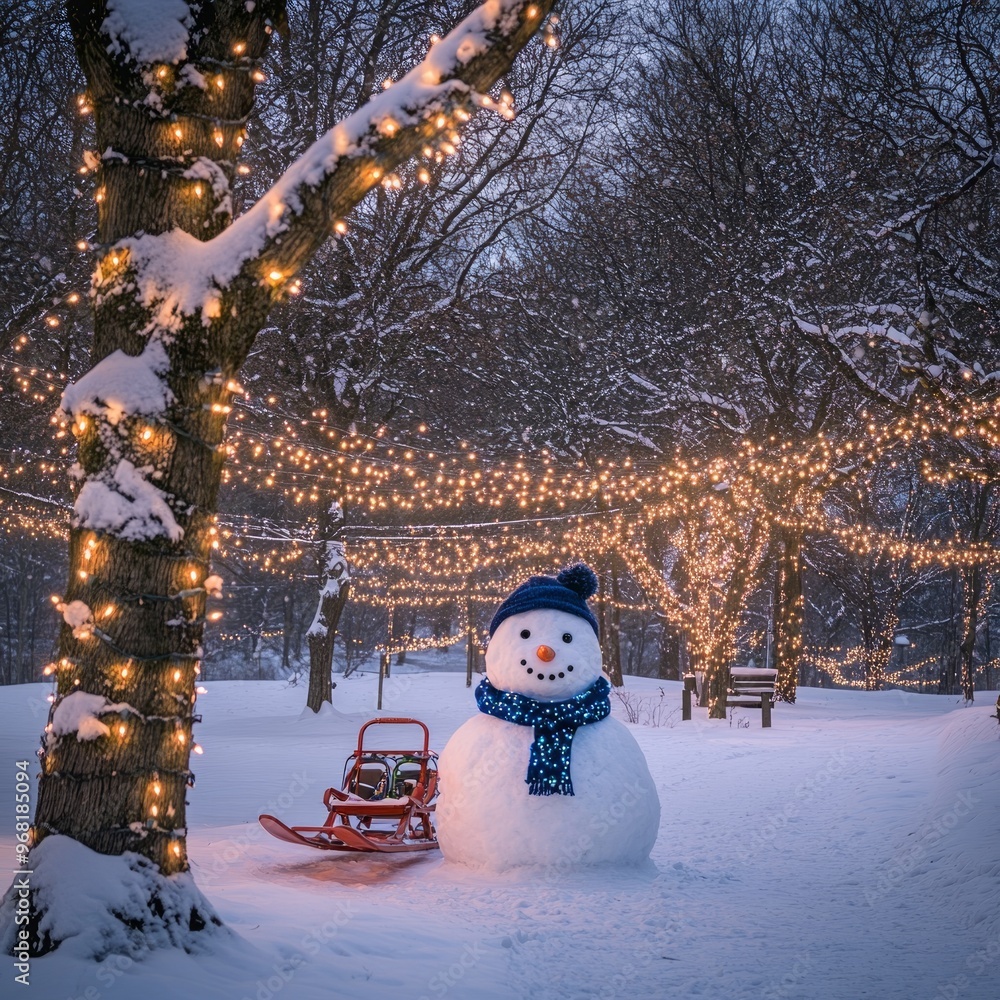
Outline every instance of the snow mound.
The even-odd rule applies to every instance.
[[[447,860],[498,871],[525,865],[550,867],[556,873],[586,864],[641,864],[649,855],[659,830],[660,804],[643,752],[623,724],[612,718],[579,727],[573,737],[571,767],[575,795],[529,796],[525,778],[534,730],[479,713],[460,727],[445,747],[439,762],[441,790],[435,821],[442,852]]]
[[[960,709],[947,716],[940,735],[938,769],[925,818],[916,834],[918,841],[912,850],[919,863],[917,876],[926,880],[926,898],[937,900],[967,931],[975,928],[991,941],[1000,940],[1000,909],[997,904],[997,887],[1000,882],[1000,855],[997,850],[1000,827],[1000,727],[991,707]]]
[[[196,887],[189,872],[166,877],[147,859],[131,852],[117,857],[99,854],[67,836],[51,835],[33,848],[31,884],[33,909],[38,917],[37,937],[41,954],[58,946],[62,954],[97,962],[109,955],[125,955],[135,958],[156,948],[180,947],[190,951],[207,949],[208,941],[201,943],[198,936],[211,926],[215,933],[230,933],[223,930],[215,912]],[[1,945],[9,953],[17,930],[13,920],[5,920]],[[0,910],[7,917],[17,900],[14,888],[7,895]]]

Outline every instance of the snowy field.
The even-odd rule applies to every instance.
[[[305,691],[274,682],[214,682],[199,702],[204,757],[194,759],[198,785],[190,793],[190,852],[198,883],[232,932],[200,956],[158,952],[140,963],[116,958],[94,967],[74,958],[71,946],[32,964],[32,986],[16,994],[54,1000],[168,1000],[269,1000],[471,998],[798,998],[814,1000],[1000,998],[1000,727],[990,714],[996,696],[981,694],[974,709],[939,696],[803,689],[797,705],[776,707],[773,730],[761,730],[759,712],[736,710],[751,726],[670,717],[665,726],[630,726],[646,754],[662,801],[662,823],[650,864],[639,869],[576,869],[569,849],[564,867],[489,875],[447,864],[438,853],[363,857],[315,852],[272,840],[255,821],[262,811],[302,825],[321,821],[323,788],[337,783],[361,722],[375,714],[375,676],[339,679],[335,710],[320,717],[302,715]],[[455,666],[464,655],[417,654],[386,683],[385,714],[412,714],[428,722],[437,750],[476,707]],[[33,755],[45,717],[47,685],[0,688],[0,746],[13,778],[13,762]],[[680,706],[679,684],[629,678],[626,689],[652,712],[664,688],[670,708]],[[13,869],[13,830],[3,830],[0,845],[5,869]],[[627,822],[613,800],[595,821]],[[14,996],[12,968],[7,968],[0,994]]]

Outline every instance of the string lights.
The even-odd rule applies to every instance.
[[[446,606],[458,593],[480,607],[502,596],[511,574],[551,570],[573,555],[599,563],[614,553],[643,590],[647,605],[685,633],[693,660],[721,664],[732,658],[744,601],[726,598],[756,588],[769,540],[777,530],[834,538],[849,554],[864,558],[878,552],[916,567],[964,568],[997,564],[997,548],[991,542],[960,537],[920,538],[847,522],[827,500],[831,487],[863,482],[870,470],[890,465],[919,445],[918,471],[927,485],[946,490],[958,482],[986,482],[1000,441],[1000,410],[995,402],[966,402],[957,408],[929,399],[886,424],[867,418],[862,434],[839,442],[819,434],[807,440],[740,440],[729,455],[706,458],[677,451],[667,459],[621,457],[569,463],[542,449],[534,455],[488,461],[465,442],[446,452],[427,446],[423,423],[402,440],[392,440],[382,428],[365,435],[337,427],[323,409],[300,415],[274,395],[249,397],[234,383],[225,480],[280,494],[304,509],[335,495],[345,507],[397,522],[464,518],[460,526],[397,527],[352,526],[343,530],[354,569],[354,598],[388,609]],[[226,557],[276,576],[297,577],[312,543],[314,520],[305,515],[297,522],[233,516],[219,520],[213,544]],[[65,514],[29,498],[12,503],[0,491],[0,529],[43,537],[65,537]],[[64,434],[88,429],[54,423],[55,453],[23,456],[16,464],[0,466],[0,485],[47,474],[56,486],[68,458]],[[51,399],[65,381],[65,374],[27,366],[17,357],[0,357],[0,370],[11,387],[38,402]],[[148,443],[156,431],[148,424],[136,433],[139,442]],[[871,674],[889,678],[888,663],[872,665]],[[801,656],[801,646],[782,651],[791,660]],[[484,512],[470,523],[469,511]]]

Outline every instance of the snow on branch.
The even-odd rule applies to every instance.
[[[643,446],[656,453],[661,451],[654,441],[639,431],[622,425],[622,422],[605,420],[591,415],[590,423]]]
[[[326,636],[329,626],[326,617],[326,605],[328,600],[336,599],[344,586],[350,582],[351,574],[343,543],[336,540],[323,541],[320,559],[320,574],[321,584],[317,608],[312,622],[306,633],[307,638]]]
[[[840,308],[846,320],[839,325],[805,319],[792,301],[787,303],[792,323],[804,336],[827,347],[841,369],[862,386],[865,391],[895,408],[904,406],[921,384],[931,385],[949,394],[968,392],[970,388],[1000,381],[1000,371],[986,371],[978,361],[961,357],[956,351],[967,349],[968,344],[958,331],[948,325],[945,317],[922,304],[909,311],[896,303],[860,303]],[[882,382],[873,365],[868,361],[866,345],[880,345],[893,363],[897,374],[908,381],[891,388]],[[859,322],[850,322],[851,314],[859,318]]]
[[[166,383],[165,376],[170,366],[165,348],[159,340],[150,340],[141,354],[132,356],[118,350],[107,356],[77,381],[68,385],[62,395],[60,411],[71,419],[91,416],[106,420],[115,427],[123,418],[138,416],[152,416],[162,413],[173,400],[173,395]]]
[[[80,490],[74,506],[73,526],[108,532],[133,541],[163,537],[177,543],[183,536],[183,529],[178,525],[165,493],[151,482],[152,468],[135,464],[123,456],[121,439],[114,429],[138,417],[154,417],[164,413],[174,398],[166,382],[169,360],[161,339],[153,338],[148,341],[142,353],[134,357],[118,350],[106,357],[80,379],[65,388],[61,402],[61,413],[80,426],[85,426],[88,418],[96,418],[103,443],[118,461],[88,478]]]
[[[468,118],[471,104],[493,104],[484,94],[511,66],[516,55],[543,24],[555,0],[486,0],[443,39],[436,42],[420,64],[316,141],[248,212],[207,243],[179,230],[125,240],[121,245],[131,253],[143,304],[156,308],[156,323],[164,329],[177,329],[187,317],[200,315],[206,326],[219,317],[222,294],[236,282],[272,298],[280,293],[285,284],[329,236],[335,224],[396,167],[433,142],[445,139]]]
[[[318,556],[318,573],[320,581],[319,599],[314,618],[306,634],[309,639],[327,637],[330,626],[328,619],[331,601],[335,601],[350,581],[351,573],[343,542],[330,537],[344,521],[343,510],[339,502],[333,500],[328,509],[325,517],[321,518],[319,527],[320,541]]]
[[[149,340],[140,354],[135,357],[118,350],[107,356],[76,382],[66,386],[61,401],[60,412],[79,427],[85,427],[89,418],[96,418],[101,441],[117,462],[89,477],[80,490],[74,506],[73,525],[111,533],[133,541],[163,537],[175,542],[183,538],[183,530],[177,523],[165,493],[151,482],[153,468],[135,464],[123,456],[123,441],[127,439],[127,423],[139,417],[151,418],[163,414],[175,398],[166,381],[170,363],[162,340],[155,337]],[[126,431],[125,437],[116,433],[116,429]]]
[[[61,700],[53,713],[51,727],[46,736],[47,743],[51,746],[58,737],[75,734],[78,741],[88,741],[109,735],[110,729],[98,716],[116,713],[123,714],[134,711],[131,706],[125,703],[112,703],[105,696],[78,691],[74,691]]]
[[[901,231],[913,226],[919,226],[928,215],[958,199],[974,188],[998,163],[998,158],[994,155],[980,157],[979,165],[958,184],[949,190],[934,195],[897,218],[869,231],[868,236],[875,241],[880,241],[891,235],[900,236]]]
[[[861,385],[866,392],[894,408],[905,406],[906,400],[916,389],[916,383],[908,385],[899,396],[886,389],[876,381],[875,377],[864,370],[857,357],[846,349],[843,339],[844,335],[856,329],[855,327],[832,328],[827,324],[818,324],[810,322],[799,315],[793,303],[789,302],[788,305],[792,321],[798,330],[808,338],[827,345],[841,369]],[[870,325],[860,329],[873,332]]]
[[[179,542],[185,533],[177,522],[167,501],[166,495],[146,478],[153,470],[149,468],[138,468],[126,458],[119,460],[110,473],[102,473],[86,481],[79,492],[74,507],[73,526],[111,534],[128,541],[149,540],[162,537],[172,542]]]

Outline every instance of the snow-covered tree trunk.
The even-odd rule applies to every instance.
[[[803,649],[802,636],[803,628],[802,537],[801,532],[785,529],[780,531],[777,540],[778,551],[773,610],[774,618],[774,630],[773,665],[778,671],[776,690],[777,695],[782,701],[795,703],[799,669]]]
[[[36,843],[52,833],[65,834],[104,854],[137,851],[167,874],[186,869],[185,812],[206,595],[220,583],[210,572],[214,512],[224,456],[223,436],[241,357],[267,308],[266,298],[220,323],[220,304],[184,309],[197,275],[179,254],[140,274],[137,250],[158,249],[189,233],[191,244],[217,236],[231,221],[230,189],[244,122],[254,103],[250,68],[264,54],[271,3],[248,15],[241,3],[219,4],[216,21],[195,49],[196,20],[129,25],[126,5],[72,2],[67,6],[78,54],[89,85],[84,100],[95,110],[99,159],[94,159],[98,224],[95,242],[93,368],[63,395],[63,413],[78,441],[77,494],[70,545],[70,570],[56,671],[57,693],[46,734],[35,824]]]
[[[87,86],[84,102],[95,113],[98,153],[87,160],[96,175],[98,226],[95,242],[93,368],[63,395],[63,413],[78,440],[77,492],[70,544],[70,578],[62,601],[64,622],[56,664],[57,695],[46,731],[34,832],[35,844],[60,833],[104,854],[141,854],[166,875],[187,870],[185,809],[206,598],[221,583],[210,571],[216,501],[225,454],[224,437],[238,372],[272,304],[349,210],[398,165],[428,146],[447,145],[463,122],[545,20],[553,0],[489,0],[433,47],[422,64],[313,144],[255,206],[233,224],[231,190],[269,34],[285,25],[283,0],[147,3],[128,0],[68,0],[67,8]],[[192,911],[191,930],[207,921]]]
[[[343,512],[339,503],[334,502],[321,522],[319,529],[319,551],[317,557],[319,588],[317,609],[307,634],[310,662],[310,668],[307,707],[314,712],[319,712],[324,702],[332,703],[332,666],[336,630],[349,593],[350,571],[343,544],[332,537],[343,520]]]

